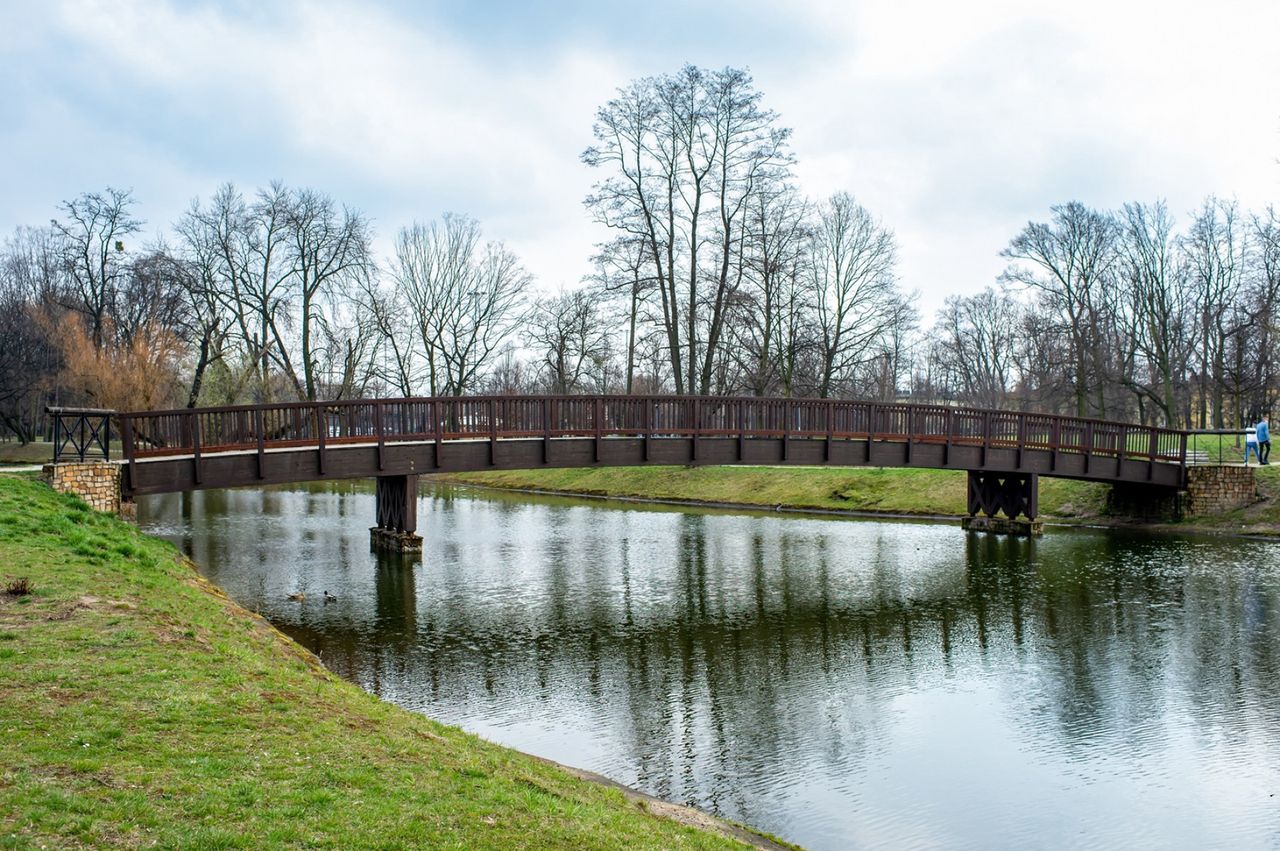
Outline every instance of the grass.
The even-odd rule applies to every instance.
[[[617,790],[579,780],[569,772],[380,701],[326,671],[312,656],[211,587],[170,546],[110,517],[96,514],[75,498],[58,496],[30,477],[0,476],[0,581],[31,580],[27,595],[0,595],[0,848],[156,846],[207,849],[281,847],[334,848],[678,848],[741,847],[723,835],[659,817]]]
[[[967,513],[967,478],[962,472],[924,469],[860,468],[789,468],[710,466],[552,469],[451,474],[441,477],[445,481],[496,487],[610,497],[642,498],[798,509],[837,510],[893,514],[962,516]],[[1065,519],[1097,516],[1104,508],[1107,489],[1103,484],[1040,478],[1040,506],[1043,514]]]
[[[9,465],[25,465],[49,463],[53,456],[53,446],[50,442],[39,441],[23,444],[16,441],[0,442],[0,466]]]

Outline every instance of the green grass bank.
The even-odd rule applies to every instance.
[[[929,517],[962,517],[967,511],[967,481],[963,472],[925,469],[785,467],[700,467],[589,468],[459,473],[431,477],[449,483],[607,498],[639,499],[763,508]],[[1163,525],[1167,528],[1255,535],[1280,535],[1280,464],[1256,468],[1260,500],[1253,505],[1214,517],[1200,517]],[[1132,525],[1128,518],[1112,519],[1105,514],[1108,487],[1102,484],[1040,477],[1040,512],[1046,521],[1062,524],[1105,524],[1113,522]]]
[[[838,511],[916,516],[963,516],[967,511],[967,478],[962,472],[924,469],[718,466],[694,467],[666,467],[549,469],[451,474],[433,477],[441,481],[522,490],[532,490],[601,497],[645,499],[801,510]],[[1078,520],[1098,517],[1105,507],[1107,487],[1093,483],[1040,478],[1041,512],[1056,519]]]
[[[639,798],[380,701],[325,670],[312,655],[211,587],[172,547],[110,517],[93,513],[75,498],[58,496],[29,476],[0,476],[0,848],[127,847],[201,848],[710,848],[743,847],[702,814]],[[20,597],[2,591],[15,578],[28,577],[35,591]]]

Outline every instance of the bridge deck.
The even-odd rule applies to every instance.
[[[125,491],[130,495],[272,483],[469,470],[664,464],[754,464],[913,467],[1034,474],[1108,482],[1131,482],[1178,488],[1184,482],[1187,434],[1178,430],[1053,415],[924,405],[826,400],[651,396],[507,396],[339,401],[124,413],[117,417],[127,468]]]

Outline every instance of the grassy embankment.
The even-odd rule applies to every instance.
[[[599,497],[653,499],[666,501],[739,505],[755,507],[921,516],[963,516],[967,509],[967,478],[960,472],[922,469],[876,469],[728,467],[650,467],[557,469],[449,474],[438,478],[449,482],[510,489],[554,492]],[[1260,496],[1256,504],[1220,516],[1189,519],[1174,526],[1252,534],[1280,534],[1280,463],[1256,470]],[[1040,477],[1040,509],[1045,520],[1058,523],[1105,523],[1106,485]]]
[[[75,498],[57,496],[32,478],[0,474],[0,848],[89,846],[394,848],[399,847],[741,847],[729,838],[652,814],[674,808],[628,799],[620,791],[578,779],[569,772],[382,702],[327,672],[311,655],[205,583],[172,547],[112,518],[93,513]],[[35,593],[20,597],[2,592],[18,576],[30,578]]]
[[[710,466],[706,467],[654,467],[554,469],[448,474],[440,477],[444,481],[504,488],[558,492],[601,497],[650,499],[803,510],[842,511],[927,516],[961,516],[967,512],[967,479],[962,472],[923,469],[794,467],[790,468]],[[1041,478],[1040,507],[1045,514],[1065,518],[1091,518],[1103,511],[1106,495],[1105,486],[1081,482]]]

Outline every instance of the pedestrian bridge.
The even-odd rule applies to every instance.
[[[113,420],[125,455],[122,493],[127,497],[170,492],[345,478],[378,478],[379,527],[412,534],[417,522],[412,518],[417,475],[441,472],[567,467],[659,465],[797,465],[935,468],[969,472],[969,514],[1037,517],[1036,477],[1047,476],[1175,489],[1185,485],[1188,433],[1179,430],[1057,415],[918,404],[777,398],[599,395],[595,396],[492,396],[303,402],[158,411],[96,412],[109,434]],[[58,434],[73,432],[75,411],[58,409]]]

